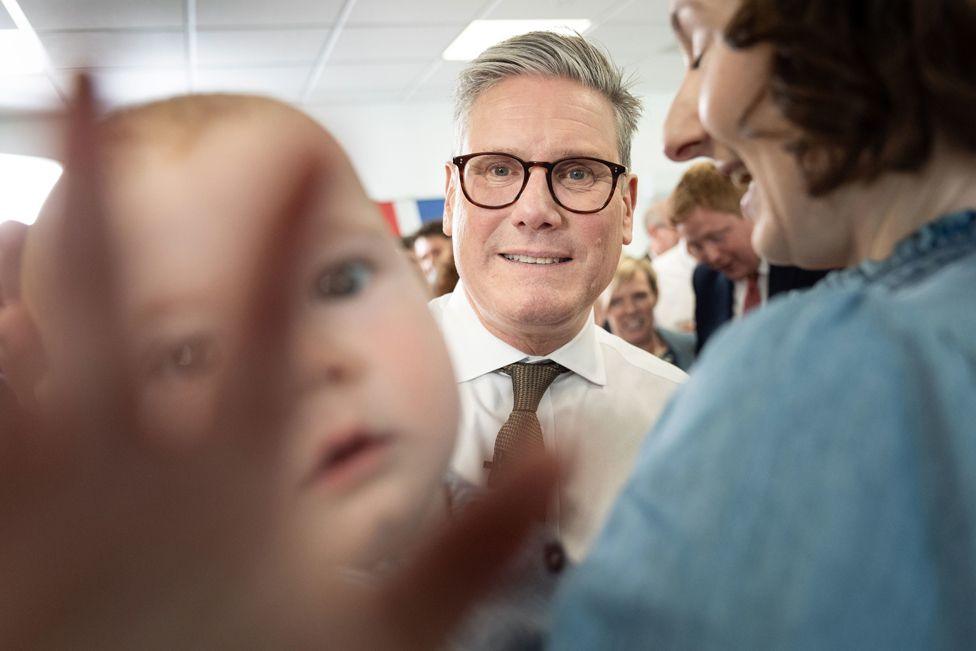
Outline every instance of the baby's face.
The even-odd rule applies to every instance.
[[[294,256],[297,269],[292,286],[280,287],[292,312],[288,394],[295,400],[285,433],[283,468],[283,487],[304,545],[320,549],[326,559],[360,565],[372,562],[400,548],[438,496],[457,425],[457,396],[447,354],[424,302],[423,289],[363,191],[344,154],[329,137],[298,115],[276,110],[263,119],[228,119],[205,132],[191,151],[178,154],[141,146],[114,153],[109,171],[109,213],[117,250],[125,331],[133,338],[144,418],[159,434],[182,445],[208,433],[213,418],[221,372],[229,363],[228,341],[248,292],[247,283],[274,233],[285,189],[295,187],[302,154],[320,160],[308,227]],[[37,317],[44,341],[58,337]],[[52,308],[36,298],[37,312]]]

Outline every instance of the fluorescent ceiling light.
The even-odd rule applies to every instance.
[[[587,19],[535,19],[531,20],[474,20],[465,29],[445,50],[442,56],[445,61],[471,61],[486,49],[508,38],[533,31],[548,31],[568,35],[581,34],[591,27],[591,21]]]
[[[14,75],[37,74],[45,71],[47,62],[46,54],[36,33],[20,7],[17,0],[0,0],[17,29],[6,29],[0,30],[0,75]]]
[[[0,221],[15,220],[29,225],[35,221],[42,206],[62,172],[62,166],[56,161],[39,157],[5,154],[0,154]]]

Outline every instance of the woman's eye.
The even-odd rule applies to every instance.
[[[371,263],[364,260],[349,260],[330,267],[320,274],[317,280],[315,289],[318,296],[324,298],[343,298],[355,295],[364,290],[372,278],[375,272],[375,268]]]
[[[697,70],[700,66],[704,55],[704,51],[693,58],[690,64],[690,70]]]

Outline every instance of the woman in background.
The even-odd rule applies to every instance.
[[[689,67],[666,123],[666,149],[677,160],[710,155],[727,174],[752,180],[742,208],[756,223],[752,243],[770,262],[812,268],[843,267],[806,294],[787,296],[724,330],[700,359],[692,376],[649,436],[634,473],[589,560],[566,582],[554,619],[555,648],[972,648],[976,640],[976,267],[976,4],[965,0],[878,0],[844,3],[810,0],[673,0],[671,21]]]
[[[695,338],[693,334],[673,331],[657,327],[654,317],[654,309],[659,299],[659,289],[656,275],[650,261],[623,256],[608,288],[598,301],[606,303],[605,312],[610,331],[632,344],[686,371],[690,368],[695,358]]]

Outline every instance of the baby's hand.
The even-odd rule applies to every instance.
[[[480,500],[421,549],[414,563],[375,591],[347,584],[341,575],[289,554],[280,499],[269,476],[277,470],[283,437],[277,435],[291,399],[285,382],[291,311],[281,306],[309,208],[315,161],[295,160],[293,187],[282,189],[265,259],[256,265],[229,349],[230,368],[221,376],[219,405],[210,435],[175,449],[156,436],[153,423],[141,419],[137,403],[138,375],[116,300],[121,279],[115,272],[103,198],[99,140],[91,89],[83,78],[69,116],[65,200],[70,212],[58,235],[57,298],[67,321],[52,330],[71,334],[65,341],[47,343],[60,371],[44,383],[42,399],[22,410],[5,401],[0,420],[0,647],[183,648],[353,648],[372,649],[435,648],[477,598],[487,591],[534,521],[545,513],[556,480],[557,466],[551,459],[534,459],[485,499]],[[0,318],[18,318],[19,297],[6,293],[0,306]],[[31,345],[29,331],[22,342],[1,342],[0,346]],[[0,249],[0,266],[11,262]]]

